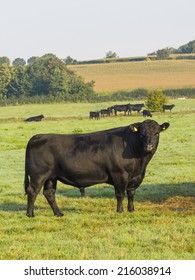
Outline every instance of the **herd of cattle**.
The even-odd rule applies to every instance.
[[[89,118],[92,119],[97,119],[97,121],[101,117],[109,116],[114,114],[116,117],[117,113],[118,112],[124,112],[124,115],[128,114],[129,115],[133,113],[131,112],[136,112],[140,113],[143,107],[145,107],[145,105],[143,103],[139,104],[132,104],[128,103],[130,104],[116,105],[112,106],[107,108],[108,109],[102,109],[99,111],[90,111],[89,114]],[[162,108],[164,113],[166,111],[164,110],[169,110],[171,112],[173,108],[175,105],[173,104],[171,105],[163,105]],[[152,113],[148,110],[145,109],[142,111],[143,117],[152,117]]]
[[[143,103],[139,104],[132,104],[128,103],[130,104],[116,105],[115,105],[106,109],[102,109],[99,111],[90,111],[89,114],[89,118],[92,119],[100,119],[100,115],[102,117],[113,115],[113,111],[115,116],[117,115],[117,112],[124,112],[124,115],[128,114],[128,115],[132,114],[133,111],[136,112],[140,113],[143,107],[145,107],[145,105]],[[44,117],[44,115],[42,113],[41,115],[29,117],[30,118],[25,119],[26,122],[39,121],[41,121]],[[173,104],[171,105],[163,105],[162,108],[164,113],[166,111],[164,110],[169,110],[171,112],[173,108],[175,105]],[[152,117],[152,115],[150,111],[145,109],[142,111],[143,117]]]

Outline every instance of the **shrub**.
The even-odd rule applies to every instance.
[[[148,95],[148,97],[146,101],[146,105],[149,110],[154,111],[162,111],[162,105],[165,104],[166,104],[167,100],[166,96],[165,96],[161,90],[157,90],[150,92]]]

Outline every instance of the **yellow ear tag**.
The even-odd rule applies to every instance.
[[[137,132],[138,130],[135,126],[134,128],[134,132]]]
[[[161,129],[166,130],[166,128],[164,127]]]

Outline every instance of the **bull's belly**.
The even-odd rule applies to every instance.
[[[74,160],[67,160],[67,161],[60,164],[60,169],[58,165],[56,176],[57,180],[58,180],[66,184],[79,187],[85,187],[90,186],[101,183],[105,183],[108,182],[108,174],[105,169],[105,166],[92,161],[93,160],[83,161],[79,160],[75,158]]]
[[[82,175],[82,176],[75,175],[74,177],[72,176],[64,176],[60,175],[62,176],[57,176],[57,178],[56,179],[65,184],[66,184],[78,187],[86,187],[91,186],[97,184],[104,183],[108,182],[108,177],[106,176],[95,176],[95,177],[90,175],[86,176]]]

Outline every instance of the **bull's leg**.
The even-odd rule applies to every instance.
[[[144,170],[141,175],[139,175],[131,179],[128,183],[127,189],[128,203],[128,210],[129,212],[133,212],[134,210],[134,205],[133,200],[134,202],[134,197],[136,190],[139,186],[141,183],[143,179],[145,174],[145,170]]]
[[[43,193],[52,209],[54,213],[54,215],[59,216],[63,216],[63,215],[60,211],[57,205],[55,196],[57,180],[50,180],[52,179],[48,180],[44,183],[44,189]]]
[[[133,204],[135,192],[136,192],[135,189],[127,189],[128,203],[128,210],[129,212],[133,212],[134,210],[134,204]]]
[[[115,193],[117,201],[117,212],[122,212],[124,211],[123,207],[123,203],[122,205],[125,196],[125,192],[124,188],[116,187],[115,185]]]
[[[84,197],[85,195],[85,188],[83,187],[80,188],[81,197]]]
[[[42,185],[41,183],[37,182],[33,182],[31,181],[27,189],[26,188],[27,198],[27,211],[26,215],[29,217],[34,217],[34,204],[37,196],[41,189]]]

